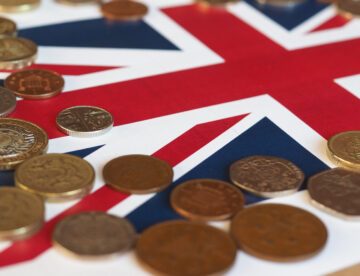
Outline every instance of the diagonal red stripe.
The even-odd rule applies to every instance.
[[[315,32],[329,29],[341,27],[347,24],[350,20],[340,15],[336,15],[329,20],[319,26],[311,31],[311,32]]]

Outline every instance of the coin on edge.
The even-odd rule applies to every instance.
[[[38,7],[39,6],[41,1],[39,0],[0,0],[0,12],[24,12],[29,11]]]
[[[274,6],[279,7],[288,8],[292,8],[301,3],[305,2],[307,0],[256,0],[259,4],[264,5]]]
[[[0,38],[2,38],[10,36],[16,36],[17,34],[17,28],[16,23],[9,19],[2,17],[0,17]]]
[[[279,262],[290,262],[303,260],[312,257],[321,251],[325,245],[327,240],[327,230],[322,221],[312,214],[302,209],[288,205],[280,204],[261,204],[246,208],[238,213],[234,218],[231,225],[231,232],[235,240],[239,247],[249,254],[262,259]]]
[[[53,97],[61,93],[64,86],[64,80],[62,76],[58,73],[46,70],[34,69],[29,69],[15,72],[8,76],[4,81],[4,86],[18,96],[23,98],[30,99],[44,99]]]
[[[230,235],[214,227],[210,226],[205,223],[175,220],[162,223],[153,226],[144,231],[140,236],[136,244],[136,255],[140,262],[153,272],[157,272],[166,275],[182,276],[193,275],[217,275],[226,271],[233,265],[237,253],[236,246]]]
[[[27,160],[16,169],[15,174],[15,185],[22,189],[36,194],[41,196],[46,200],[50,202],[59,202],[77,199],[81,198],[86,195],[92,190],[95,176],[95,172],[90,163],[76,156],[68,154],[44,154],[46,155],[37,156]]]
[[[200,4],[202,4],[212,6],[224,6],[228,4],[240,2],[240,0],[197,0],[195,1],[199,3]]]
[[[16,96],[10,91],[2,87],[0,87],[0,117],[5,117],[15,110],[17,101],[16,100]],[[1,146],[1,141],[0,144]]]
[[[101,2],[101,0],[56,0],[57,2],[65,5],[76,6],[81,6],[91,4],[97,4]]]
[[[354,17],[359,17],[360,15],[360,1],[354,0],[342,0],[338,2],[335,5],[340,14],[344,15],[345,17],[350,19]]]
[[[158,192],[168,187],[172,183],[173,177],[173,168],[165,161],[158,158],[146,155],[125,155],[112,160],[106,164],[103,170],[103,174],[106,184],[112,188],[123,193],[142,194]]]
[[[0,187],[0,208],[1,212],[0,219],[0,241],[10,241],[26,239],[30,237],[40,230],[44,223],[45,209],[44,203],[41,198],[37,196],[17,188],[11,187]]]
[[[11,118],[0,118],[0,171],[14,169],[19,164],[32,157],[42,154],[47,151],[48,143],[48,137],[45,131],[40,127],[30,122],[23,120]]]
[[[56,120],[57,127],[63,132],[71,136],[76,137],[93,137],[101,135],[111,130],[113,126],[114,122],[112,115],[107,111],[101,108],[92,106],[75,106],[66,109],[62,111],[57,115]]]
[[[56,224],[52,236],[54,247],[66,254],[71,256],[85,259],[92,258],[102,258],[107,257],[128,251],[134,246],[137,234],[135,229],[131,222],[126,219],[102,212],[92,211],[75,214],[67,217],[66,217]]]
[[[141,20],[148,12],[148,7],[141,3],[135,1],[125,0],[115,1],[106,2],[101,4],[101,11],[106,18],[114,20],[125,21],[132,21]]]
[[[193,180],[187,181],[178,186],[172,191],[170,199],[171,205],[176,212],[187,218],[201,220],[226,220],[233,216],[242,209],[245,203],[245,198],[242,192],[233,185],[223,181],[212,179],[197,179]]]

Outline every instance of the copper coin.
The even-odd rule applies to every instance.
[[[64,86],[64,80],[60,74],[51,71],[36,69],[30,69],[13,73],[4,80],[4,86],[18,96],[23,98],[30,99],[44,99],[53,97],[59,94],[62,90]]]
[[[296,165],[289,161],[281,158],[270,156],[250,156],[233,163],[230,168],[230,178],[234,184],[253,194],[265,197],[277,197],[291,194],[296,192],[304,181],[304,174]]]
[[[359,17],[360,15],[360,1],[358,0],[342,0],[337,3],[336,2],[336,7],[339,12],[340,13],[346,17],[350,19],[354,17]]]
[[[132,224],[126,219],[105,213],[102,212],[90,211],[69,216],[61,220],[54,229],[53,234],[53,242],[56,248],[63,252],[74,257],[86,258],[103,257],[121,253],[131,249],[135,243],[136,235],[136,231]]]
[[[164,189],[172,183],[173,177],[173,169],[168,163],[161,159],[155,157],[144,155],[126,155],[114,159],[107,163],[103,170],[103,175],[106,182],[110,187],[120,192],[138,194],[154,193]]]
[[[101,11],[106,18],[115,20],[124,21],[130,21],[139,20],[143,18],[148,12],[147,6],[141,3],[135,1],[125,0],[119,1],[114,1],[103,3],[101,5]]]
[[[260,204],[248,208],[240,212],[234,217],[231,227],[231,232],[239,247],[248,253],[259,258],[279,262],[286,262],[297,261],[309,258],[320,252],[323,248],[327,239],[327,231],[325,226],[317,217],[306,211],[292,206],[280,204]]]
[[[175,211],[181,215],[190,219],[207,220],[226,220],[234,215],[243,208],[245,201],[244,195],[239,189],[228,183],[223,181],[212,179],[197,179],[185,182],[175,188],[171,194],[171,204]]]
[[[333,215],[346,219],[360,219],[360,173],[354,172],[339,168],[335,168],[322,172],[311,177],[308,182],[308,190],[311,198],[311,202],[317,207]]]
[[[146,267],[154,272],[161,273],[162,275],[185,276],[191,276],[212,275],[224,272],[231,267],[235,260],[236,254],[236,247],[231,237],[226,233],[218,229],[202,223],[182,221],[170,221],[155,225],[144,231],[136,243],[136,254],[138,258]]]

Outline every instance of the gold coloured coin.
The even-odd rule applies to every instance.
[[[350,19],[354,17],[359,17],[360,15],[360,1],[358,0],[341,0],[336,3],[336,5],[335,5],[340,14],[341,14]]]
[[[288,8],[286,7],[290,8],[298,4],[307,1],[305,0],[257,0],[258,3],[264,5],[269,5],[274,6]]]
[[[241,0],[196,0],[198,3],[206,5],[215,6],[224,6],[231,3],[236,3],[240,1]]]
[[[0,118],[0,170],[12,170],[19,164],[32,157],[42,154],[47,151],[48,141],[48,137],[45,131],[40,127],[30,122],[23,120],[11,118]]]
[[[0,38],[2,38],[10,36],[16,36],[17,34],[17,28],[16,24],[12,20],[2,17],[0,17]]]
[[[5,117],[11,113],[16,107],[16,102],[17,104],[16,97],[11,91],[2,87],[0,87],[0,117]]]
[[[39,6],[41,1],[39,0],[0,0],[0,11],[3,12],[24,12],[29,11],[38,7]]]
[[[18,167],[15,172],[15,185],[22,189],[36,194],[41,196],[46,200],[50,202],[58,202],[77,199],[87,195],[93,187],[95,172],[92,166],[86,161],[76,156],[68,154],[46,154],[29,159]]]
[[[58,2],[65,5],[76,6],[86,5],[91,4],[96,4],[102,1],[100,0],[55,0]]]
[[[37,196],[17,188],[11,187],[0,187],[0,241],[5,240],[18,240],[25,239],[33,235],[40,230],[44,222],[44,218],[45,208],[44,203],[41,198]]]

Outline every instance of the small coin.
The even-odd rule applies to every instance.
[[[256,0],[259,4],[266,5],[276,6],[278,7],[291,8],[297,5],[298,4],[305,2],[307,0]]]
[[[141,20],[148,12],[147,6],[141,3],[135,1],[125,0],[119,1],[112,1],[101,4],[101,11],[106,18],[114,20],[125,21],[130,21]]]
[[[0,11],[3,12],[24,12],[29,11],[38,7],[39,6],[41,1],[39,0],[0,0]]]
[[[83,258],[102,258],[121,253],[131,249],[134,245],[136,237],[136,231],[133,225],[126,219],[102,212],[91,211],[68,216],[57,223],[52,236],[55,247],[64,253],[74,257]]]
[[[102,1],[100,0],[55,0],[58,2],[62,4],[74,6],[78,6],[92,4],[96,4]]]
[[[23,98],[30,99],[44,99],[53,97],[59,94],[62,90],[64,86],[64,80],[60,74],[51,71],[36,69],[30,69],[13,73],[4,80],[4,86],[18,96]]]
[[[136,244],[136,254],[139,260],[148,268],[163,275],[185,276],[189,275],[217,275],[224,272],[231,267],[235,260],[236,254],[236,247],[231,237],[226,233],[218,229],[199,222],[177,221],[170,221],[155,225],[145,230],[139,238]]]
[[[16,106],[16,96],[10,91],[2,87],[0,87],[0,117],[5,117],[15,110]]]
[[[42,154],[47,151],[48,141],[48,137],[46,133],[42,128],[30,122],[18,119],[8,118],[0,118],[0,170],[12,170],[19,164],[32,157]]]
[[[196,0],[198,3],[203,4],[214,6],[224,6],[231,3],[236,3],[240,1],[241,0]]]
[[[45,207],[43,202],[40,197],[37,196],[17,188],[11,187],[0,187],[0,208],[1,212],[0,217],[0,241],[5,240],[18,240],[25,239],[33,235],[40,230],[44,222]]]
[[[279,262],[286,262],[297,261],[309,258],[320,252],[323,248],[327,239],[327,231],[325,226],[317,217],[306,211],[292,206],[280,204],[261,204],[247,208],[236,215],[233,220],[231,226],[231,232],[238,246],[248,253],[259,258]]]
[[[269,156],[250,156],[233,163],[230,168],[230,176],[231,180],[234,184],[251,193],[264,197],[277,197],[291,194],[297,191],[303,182],[304,180],[304,173],[295,165],[289,161],[281,158]]]
[[[2,17],[0,17],[0,38],[2,38],[10,36],[16,36],[17,34],[17,28],[16,23],[9,19]]]
[[[360,16],[360,0],[342,0],[338,2],[335,5],[340,14],[341,14],[350,19],[354,17],[356,17]]]
[[[101,108],[92,106],[75,106],[66,109],[62,111],[58,114],[56,119],[57,127],[63,132],[71,136],[78,137],[93,137],[101,135],[111,130],[113,126],[114,122],[112,115],[107,111]]]
[[[173,179],[173,169],[168,163],[161,159],[155,157],[144,155],[125,155],[112,160],[106,164],[103,170],[103,175],[107,185],[116,190],[125,193],[139,194],[154,193],[163,190],[171,184]]]
[[[226,220],[234,215],[243,208],[245,201],[244,196],[240,190],[228,183],[223,181],[211,179],[198,179],[187,181],[181,184],[174,189],[171,194],[171,204],[175,211],[181,215],[190,219],[207,220]]]

